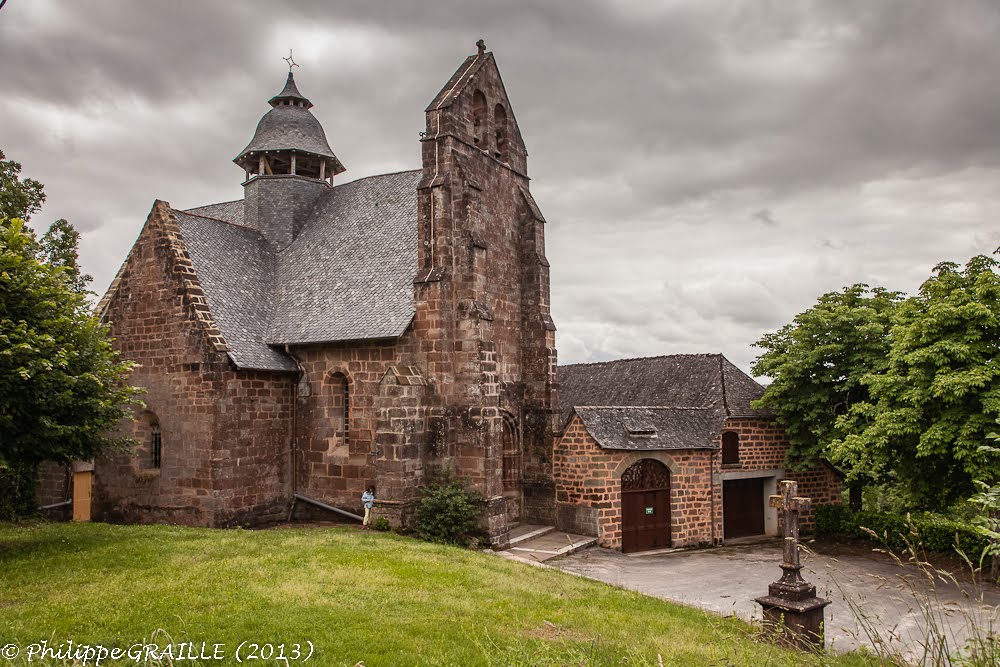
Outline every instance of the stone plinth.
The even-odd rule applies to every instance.
[[[784,537],[783,560],[780,566],[784,573],[779,580],[769,585],[769,595],[756,598],[756,602],[762,606],[765,628],[774,630],[780,644],[808,651],[824,648],[824,610],[830,601],[817,597],[815,586],[805,581],[800,575],[801,567],[798,550],[799,524],[799,512],[810,507],[810,498],[797,497],[797,482],[784,480],[780,484],[781,494],[770,496],[770,506],[781,510],[784,524]]]

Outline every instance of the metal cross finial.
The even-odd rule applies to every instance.
[[[288,57],[283,57],[283,60],[285,60],[289,67],[289,72],[291,72],[293,67],[298,67],[299,65],[295,62],[293,58],[292,49],[290,49]]]
[[[478,55],[484,55],[486,48],[485,43],[483,39],[479,39],[476,43],[478,50]]]

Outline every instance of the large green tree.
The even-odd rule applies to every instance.
[[[996,259],[977,255],[962,268],[952,263],[940,263],[916,295],[902,300],[901,294],[859,284],[822,296],[817,304],[775,333],[766,335],[756,344],[764,350],[753,366],[754,373],[774,378],[757,405],[772,408],[791,439],[790,461],[812,462],[818,457],[828,457],[848,472],[848,484],[854,486],[874,482],[888,484],[914,509],[942,509],[975,493],[975,480],[989,484],[1000,482],[1000,458],[996,450],[981,446],[1000,412],[1000,276]]]
[[[1000,481],[1000,457],[995,450],[982,446],[1000,414],[1000,277],[997,260],[981,255],[969,260],[963,270],[953,263],[940,263],[916,295],[903,301],[894,314],[888,361],[884,369],[873,369],[864,379],[871,399],[854,406],[840,422],[847,434],[832,446],[841,460],[849,461],[853,469],[865,469],[891,478],[895,486],[907,494],[912,507],[938,510],[975,493],[974,479],[990,484]]]
[[[774,410],[777,420],[785,429],[791,445],[789,453],[790,462],[812,466],[820,457],[832,457],[831,443],[845,434],[838,428],[837,418],[848,412],[853,405],[870,401],[868,387],[861,381],[865,375],[886,368],[889,349],[888,333],[892,315],[901,298],[901,294],[856,283],[840,291],[824,294],[813,307],[796,316],[793,321],[776,332],[765,335],[755,345],[764,350],[752,367],[754,374],[773,378],[757,405]]]
[[[18,179],[19,164],[4,161],[0,170],[0,262],[0,469],[27,468],[45,460],[89,459],[108,446],[128,444],[109,435],[122,419],[130,417],[132,407],[138,400],[137,391],[126,383],[131,364],[121,361],[111,345],[108,330],[90,309],[85,286],[88,276],[82,276],[76,261],[78,235],[69,223],[59,220],[39,241],[20,217],[8,217],[8,212],[26,217],[35,212],[45,197],[36,181]]]

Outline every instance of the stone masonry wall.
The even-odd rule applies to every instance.
[[[530,515],[552,515],[551,495],[533,488],[541,485],[551,492],[550,451],[554,388],[554,331],[548,311],[548,277],[544,251],[543,219],[527,195],[526,152],[491,54],[482,54],[483,63],[474,63],[469,80],[459,80],[438,107],[427,111],[427,131],[422,143],[424,175],[419,187],[418,216],[420,237],[414,328],[421,342],[419,357],[436,389],[432,410],[448,421],[441,452],[452,453],[460,475],[470,478],[488,499],[488,529],[496,545],[504,543],[511,522],[520,519],[525,486],[531,486]]]
[[[721,456],[717,457],[716,473],[754,471],[783,470],[783,478],[799,482],[799,495],[812,498],[813,506],[828,504],[840,504],[842,491],[841,478],[830,465],[823,464],[811,469],[799,471],[787,463],[786,456],[789,445],[785,432],[777,423],[767,419],[731,417],[726,420],[723,430],[736,432],[739,437],[739,464],[721,464]],[[812,509],[802,513],[801,529],[805,531],[811,530],[813,525]],[[721,488],[718,501],[721,507]],[[721,433],[718,440],[721,447]]]
[[[621,475],[629,467],[647,457],[664,463],[670,470],[671,547],[691,547],[711,544],[716,535],[712,531],[712,499],[711,450],[629,451],[602,449],[587,431],[579,417],[575,415],[556,444],[553,457],[557,524],[563,530],[598,536],[600,546],[621,550]]]
[[[348,345],[304,346],[292,351],[303,372],[298,385],[296,402],[295,485],[299,494],[357,513],[361,506],[360,497],[368,484],[375,484],[379,502],[405,499],[394,497],[401,494],[408,499],[413,493],[403,492],[379,477],[376,470],[378,451],[376,446],[383,380],[392,367],[399,365],[401,350],[412,349],[412,342],[376,342]],[[344,432],[344,394],[346,382],[348,409],[348,432]],[[419,457],[414,457],[414,467],[407,472],[417,473]],[[406,334],[403,339],[412,339],[412,334]]]
[[[278,508],[289,502],[287,473],[283,473],[281,453],[287,450],[290,421],[276,417],[291,404],[291,376],[236,371],[225,353],[226,343],[211,319],[200,285],[168,203],[157,201],[128,259],[99,307],[123,358],[139,362],[129,381],[144,388],[147,410],[136,413],[137,420],[121,427],[139,441],[135,455],[111,451],[95,462],[94,516],[99,519],[127,522],[167,522],[208,526],[266,522],[279,516]],[[149,461],[152,423],[159,424],[162,445],[161,466],[155,469]],[[257,430],[250,428],[256,414],[272,419]]]
[[[625,469],[643,458],[652,458],[665,464],[671,470],[671,543],[676,547],[721,544],[723,534],[722,472],[746,473],[783,470],[783,477],[799,482],[799,494],[813,498],[813,505],[840,503],[841,479],[831,467],[824,465],[805,471],[784,470],[788,444],[782,429],[769,420],[729,418],[723,429],[735,431],[740,435],[740,463],[723,466],[717,450],[681,450],[636,452],[602,449],[588,432],[579,417],[574,415],[561,437],[555,441],[553,460],[556,507],[556,524],[563,530],[597,536],[602,547],[621,549],[621,476]],[[812,527],[812,513],[807,511],[803,518],[803,528],[807,530]]]

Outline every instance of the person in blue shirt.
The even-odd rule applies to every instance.
[[[362,495],[361,499],[364,507],[364,515],[362,527],[364,529],[368,529],[371,527],[372,513],[375,501],[375,485],[369,485]]]

